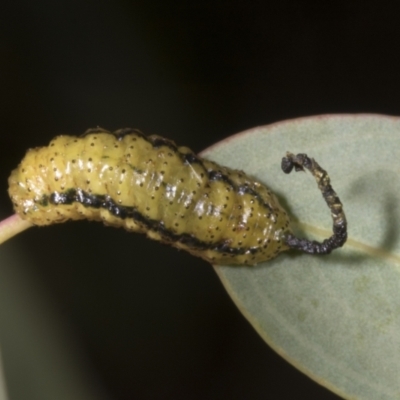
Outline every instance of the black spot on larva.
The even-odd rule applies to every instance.
[[[210,172],[209,170],[208,177],[210,181],[212,181],[216,180],[219,181],[223,181],[229,184],[229,185],[233,185],[233,183],[225,176],[219,171],[217,171],[211,170]]]
[[[183,159],[185,164],[193,164],[197,163],[201,164],[201,162],[197,156],[195,154],[191,153],[188,153],[183,155]]]

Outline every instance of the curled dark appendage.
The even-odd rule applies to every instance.
[[[297,249],[310,254],[328,254],[333,250],[344,245],[347,239],[347,223],[344,211],[340,200],[330,183],[330,179],[326,171],[322,169],[314,159],[310,159],[306,154],[301,154],[295,155],[288,152],[286,156],[282,160],[281,169],[286,173],[290,173],[294,168],[297,172],[306,169],[310,171],[315,178],[322,195],[331,211],[333,222],[333,235],[322,242],[312,241],[305,239],[298,238],[291,234],[287,234],[285,239],[287,244],[290,248]]]

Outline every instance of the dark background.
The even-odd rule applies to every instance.
[[[198,151],[241,130],[290,118],[325,113],[369,113],[400,114],[400,30],[397,10],[382,2],[350,1],[280,1],[279,5],[265,1],[219,1],[29,0],[5,3],[0,16],[0,183],[0,207],[3,218],[13,212],[6,191],[8,174],[17,165],[27,148],[47,144],[52,137],[61,133],[80,134],[89,127],[100,126],[111,130],[128,126],[169,137]],[[58,313],[73,327],[83,352],[108,392],[115,399],[324,399],[338,398],[297,371],[269,349],[245,320],[228,297],[213,270],[206,262],[138,236],[92,223],[80,222],[27,231],[18,237],[33,263],[30,267],[41,282]]]

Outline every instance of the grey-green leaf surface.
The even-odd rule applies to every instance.
[[[273,260],[255,267],[215,267],[226,289],[241,311],[266,342],[292,364],[318,382],[347,399],[400,399],[400,240],[399,235],[400,213],[400,118],[375,115],[332,115],[298,119],[257,128],[239,134],[205,151],[202,155],[224,165],[243,170],[262,181],[276,193],[293,218],[296,233],[319,240],[331,235],[331,216],[311,175],[307,173],[293,173],[286,176],[280,169],[280,161],[287,151],[306,153],[328,171],[333,185],[344,205],[349,227],[349,239],[344,247],[327,256],[313,256],[290,252],[285,253]]]

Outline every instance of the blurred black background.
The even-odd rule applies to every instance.
[[[54,135],[62,133],[78,134],[97,125],[112,130],[127,126],[168,137],[197,151],[242,130],[286,119],[324,113],[369,113],[400,114],[400,33],[398,11],[384,2],[344,1],[214,1],[35,0],[3,3],[0,18],[0,179],[0,212],[2,218],[13,212],[6,192],[8,176],[28,148],[47,144]],[[338,398],[297,371],[269,349],[245,320],[228,297],[211,267],[203,261],[141,237],[93,223],[80,222],[27,231],[18,238],[32,262],[30,267],[41,282],[58,313],[72,326],[82,351],[110,396],[116,400],[137,399],[334,399]]]

